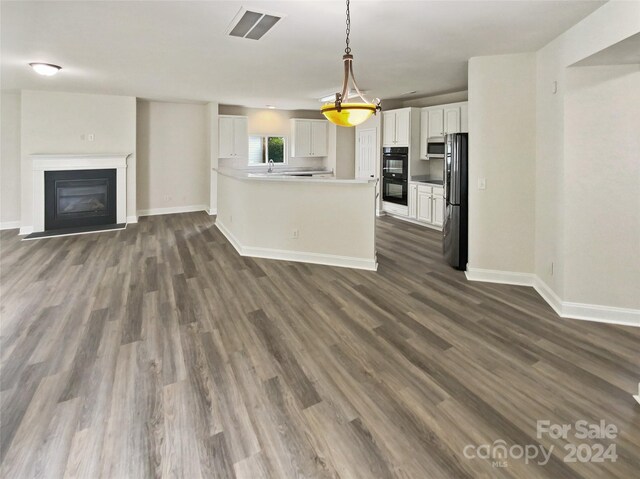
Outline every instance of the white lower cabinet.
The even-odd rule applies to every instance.
[[[408,218],[423,223],[437,227],[442,227],[444,215],[444,206],[443,189],[439,187],[435,187],[417,183],[409,183],[408,200]]]
[[[443,226],[444,214],[444,197],[441,195],[436,195],[434,194],[432,198],[433,208],[433,215],[432,220],[434,225],[441,227]]]
[[[418,187],[417,200],[417,214],[416,219],[423,222],[428,223],[432,223],[432,196],[430,187],[425,188]]]
[[[417,184],[413,183],[409,183],[408,200],[408,217],[415,218],[417,214]]]

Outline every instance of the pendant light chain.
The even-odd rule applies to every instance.
[[[346,0],[346,46],[345,51],[346,55],[351,53],[351,49],[349,45],[350,41],[349,34],[350,36],[350,0]]]
[[[350,17],[350,0],[346,0],[346,44],[345,53],[343,56],[343,64],[344,72],[343,83],[341,92],[336,93],[334,102],[325,104],[321,109],[322,114],[330,121],[335,124],[341,126],[349,127],[358,125],[365,121],[373,114],[381,110],[380,100],[376,98],[372,104],[367,100],[358,87],[353,72],[353,55],[351,54],[350,39],[351,18]],[[350,101],[349,88],[349,82],[350,78],[354,89],[361,102]]]

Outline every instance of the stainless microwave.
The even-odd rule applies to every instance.
[[[444,159],[445,155],[445,141],[428,141],[427,144],[427,156],[426,154],[427,159]]]

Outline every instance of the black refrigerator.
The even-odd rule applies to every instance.
[[[445,209],[443,229],[443,252],[445,260],[453,267],[459,270],[466,270],[468,255],[468,133],[456,133],[447,135],[445,141],[444,184]]]

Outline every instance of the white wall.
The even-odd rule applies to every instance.
[[[565,236],[569,224],[575,225],[575,219],[568,216],[572,204],[576,204],[572,184],[579,179],[575,176],[578,171],[581,179],[597,176],[606,163],[604,158],[594,162],[584,158],[578,165],[567,161],[566,152],[576,149],[576,132],[567,137],[566,130],[570,122],[577,121],[576,114],[565,111],[565,98],[567,94],[568,67],[635,34],[640,33],[640,2],[609,2],[537,52],[537,93],[536,98],[537,124],[536,191],[536,217],[535,274],[558,300],[589,304],[620,307],[624,304],[634,304],[635,298],[631,295],[624,299],[619,295],[626,289],[617,282],[604,279],[617,277],[615,262],[611,263],[612,269],[598,278],[588,277],[579,274],[575,268],[567,269],[566,254],[574,245]],[[608,250],[617,248],[617,243],[634,241],[632,237],[624,238],[616,233],[618,229],[608,232],[609,242],[596,241],[582,248],[583,253],[590,252],[581,261],[590,261],[590,257],[602,257],[604,248]],[[616,115],[626,116],[625,112],[634,108],[633,102],[623,106],[617,102],[616,107],[621,108]],[[592,296],[593,288],[587,285],[595,281],[600,282],[598,295]],[[599,114],[585,111],[586,115],[595,120]],[[600,94],[596,89],[585,94],[593,97]],[[557,93],[553,92],[554,81],[557,86]],[[640,286],[637,282],[634,286],[637,290]],[[632,203],[633,196],[626,199]],[[576,291],[584,291],[579,296]]]
[[[95,154],[118,153],[131,154],[127,164],[127,217],[133,217],[136,213],[136,99],[132,97],[39,91],[22,91],[21,108],[21,153],[22,157],[21,180],[21,226],[27,228],[32,226],[32,169],[29,154]],[[95,141],[87,141],[87,134],[95,135]]]
[[[469,132],[469,205],[469,268],[531,273],[534,267],[535,135],[535,54],[519,54],[472,58],[469,63]],[[479,178],[486,178],[486,190],[479,190],[477,186]]]
[[[251,256],[256,256],[298,260],[373,269],[375,264],[375,191],[373,183],[337,183],[329,181],[280,181],[234,178],[223,173],[218,175],[218,214],[216,222],[240,251]],[[293,237],[293,230],[298,230],[298,238]]]
[[[213,215],[217,213],[217,170],[219,161],[218,160],[218,144],[219,140],[218,135],[218,113],[219,105],[215,102],[211,102],[207,104],[207,123],[209,143],[208,153],[210,170],[208,175],[210,179],[209,190],[209,214]]]
[[[342,127],[336,126],[336,165],[335,174],[337,178],[346,179],[351,179],[355,178],[355,151],[356,147],[355,128],[351,127]]]
[[[11,228],[16,228],[20,226],[20,167],[21,163],[20,148],[20,120],[21,98],[19,92],[2,92],[1,100],[1,110],[0,141],[1,145],[0,160],[0,229]]]
[[[493,280],[533,284],[562,316],[640,324],[638,247],[640,243],[639,172],[638,66],[571,67],[577,63],[640,32],[640,2],[613,2],[607,3],[572,28],[535,53],[535,61],[531,61],[528,54],[504,57],[473,58],[469,66],[469,100],[471,188],[470,266],[494,270]],[[535,122],[530,126],[530,103],[525,101],[527,135],[521,141],[530,156],[532,137],[535,142],[534,208],[535,228],[518,229],[520,259],[515,258],[513,248],[506,249],[508,261],[503,260],[505,230],[512,233],[515,227],[492,219],[493,209],[498,203],[530,201],[531,184],[521,185],[520,173],[532,174],[529,169],[518,170],[518,158],[512,155],[505,171],[523,191],[499,191],[499,198],[494,197],[494,180],[487,175],[487,190],[483,193],[476,191],[476,180],[497,165],[488,153],[492,149],[505,160],[514,147],[505,137],[509,131],[506,119],[520,126],[524,96],[535,99]],[[534,232],[536,237],[533,245],[523,237]],[[531,72],[518,60],[536,65]],[[536,86],[526,96],[522,90],[530,90],[532,79]],[[497,88],[505,93],[496,96]],[[487,70],[497,67],[496,74]]]
[[[194,211],[209,209],[209,171],[210,167],[208,127],[209,122],[207,105],[137,100],[137,185],[138,211],[139,215],[158,214],[180,211]]]
[[[564,241],[563,250],[565,283],[563,300],[572,302],[640,309],[640,190],[640,65],[572,67],[567,71],[564,111],[565,136],[564,171]]]

